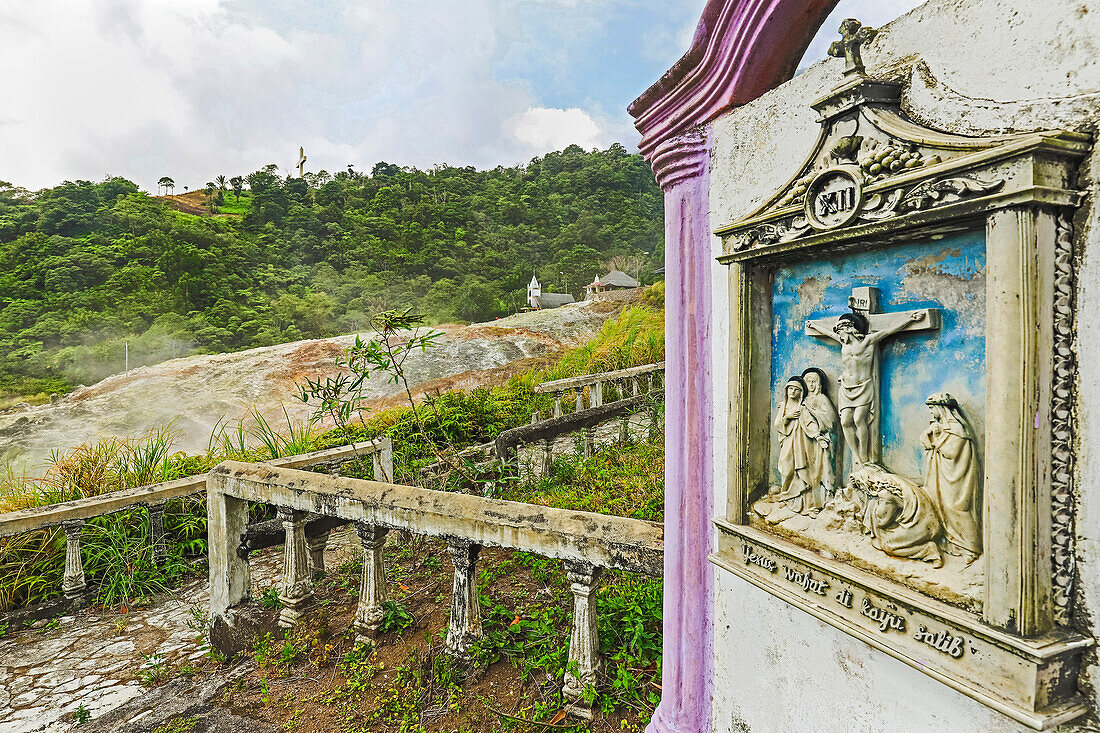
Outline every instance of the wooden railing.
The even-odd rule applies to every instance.
[[[0,514],[0,538],[58,526],[62,527],[66,536],[65,572],[61,590],[68,601],[76,601],[85,595],[87,586],[81,554],[82,528],[87,520],[127,509],[147,507],[150,526],[150,536],[154,557],[158,561],[164,558],[166,551],[164,532],[164,513],[168,501],[203,493],[206,489],[206,474],[198,475],[77,500]],[[264,462],[265,469],[317,467],[342,463],[357,457],[372,456],[374,476],[393,480],[392,441],[386,437],[378,440],[276,459]],[[322,553],[324,545],[318,540],[314,542]],[[313,556],[320,555],[316,547]]]
[[[207,474],[210,568],[210,643],[225,654],[235,652],[241,636],[234,608],[249,601],[249,553],[240,551],[251,501],[277,506],[286,530],[279,624],[287,627],[306,614],[312,598],[312,580],[307,570],[306,519],[312,513],[354,522],[363,548],[363,572],[354,628],[361,637],[370,637],[380,628],[387,591],[382,550],[388,530],[401,530],[446,540],[455,571],[446,649],[459,658],[469,657],[471,645],[482,634],[476,587],[476,565],[481,547],[496,547],[524,551],[563,560],[575,601],[564,692],[575,714],[592,716],[582,697],[586,686],[594,684],[600,664],[595,607],[591,597],[605,568],[661,576],[663,560],[663,526],[646,521],[497,500],[462,494],[226,461]]]

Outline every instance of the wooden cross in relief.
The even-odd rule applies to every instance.
[[[299,159],[297,165],[299,172],[299,176],[300,178],[304,177],[304,166],[307,160],[307,157],[304,153],[304,147],[300,147],[300,154]]]
[[[934,308],[888,313],[882,313],[879,306],[879,290],[872,287],[856,287],[848,301],[851,311],[865,317],[868,326],[866,334],[855,333],[857,329],[841,327],[839,334],[836,326],[843,320],[848,321],[848,315],[806,321],[806,335],[833,340],[841,345],[841,375],[834,394],[845,441],[852,455],[853,468],[869,463],[878,463],[881,459],[881,433],[879,428],[881,384],[879,364],[882,341],[891,336],[905,332],[932,331],[940,328],[940,310]]]

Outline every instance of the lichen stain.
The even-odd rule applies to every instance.
[[[937,300],[943,307],[956,312],[963,327],[968,335],[977,336],[984,335],[986,307],[985,300],[986,271],[983,263],[963,257],[958,248],[945,248],[934,253],[908,261],[902,268],[903,277],[900,284],[900,293],[896,299],[899,303],[911,300]]]
[[[804,278],[796,288],[798,295],[798,302],[796,308],[800,317],[808,316],[816,310],[823,302],[826,290],[832,280],[831,276],[811,276]]]

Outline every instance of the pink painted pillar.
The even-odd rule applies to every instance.
[[[713,349],[727,347],[713,335],[711,276],[714,267],[709,218],[710,123],[726,112],[759,96],[791,77],[812,37],[838,0],[708,0],[689,50],[666,74],[629,106],[642,139],[638,147],[650,163],[665,194],[666,240],[666,474],[664,596],[664,647],[662,696],[648,733],[707,733],[712,728],[714,571],[707,559],[713,538],[713,417],[720,408],[713,401],[715,375],[711,373]]]
[[[653,159],[665,196],[666,276],[666,438],[664,620],[662,700],[648,729],[651,733],[694,733],[710,730],[713,653],[713,567],[707,560],[713,541],[712,379],[711,272],[715,265],[710,248],[709,199],[709,145],[704,130],[695,130],[661,144]]]

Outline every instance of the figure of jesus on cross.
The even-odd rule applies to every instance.
[[[853,468],[880,461],[881,437],[879,426],[880,376],[879,371],[880,343],[886,338],[902,332],[935,330],[940,327],[939,310],[934,308],[892,313],[879,313],[877,288],[863,287],[854,289],[849,302],[852,311],[833,318],[811,320],[806,323],[806,334],[839,342],[841,349],[841,372],[837,393],[837,407],[845,441],[851,451]]]

